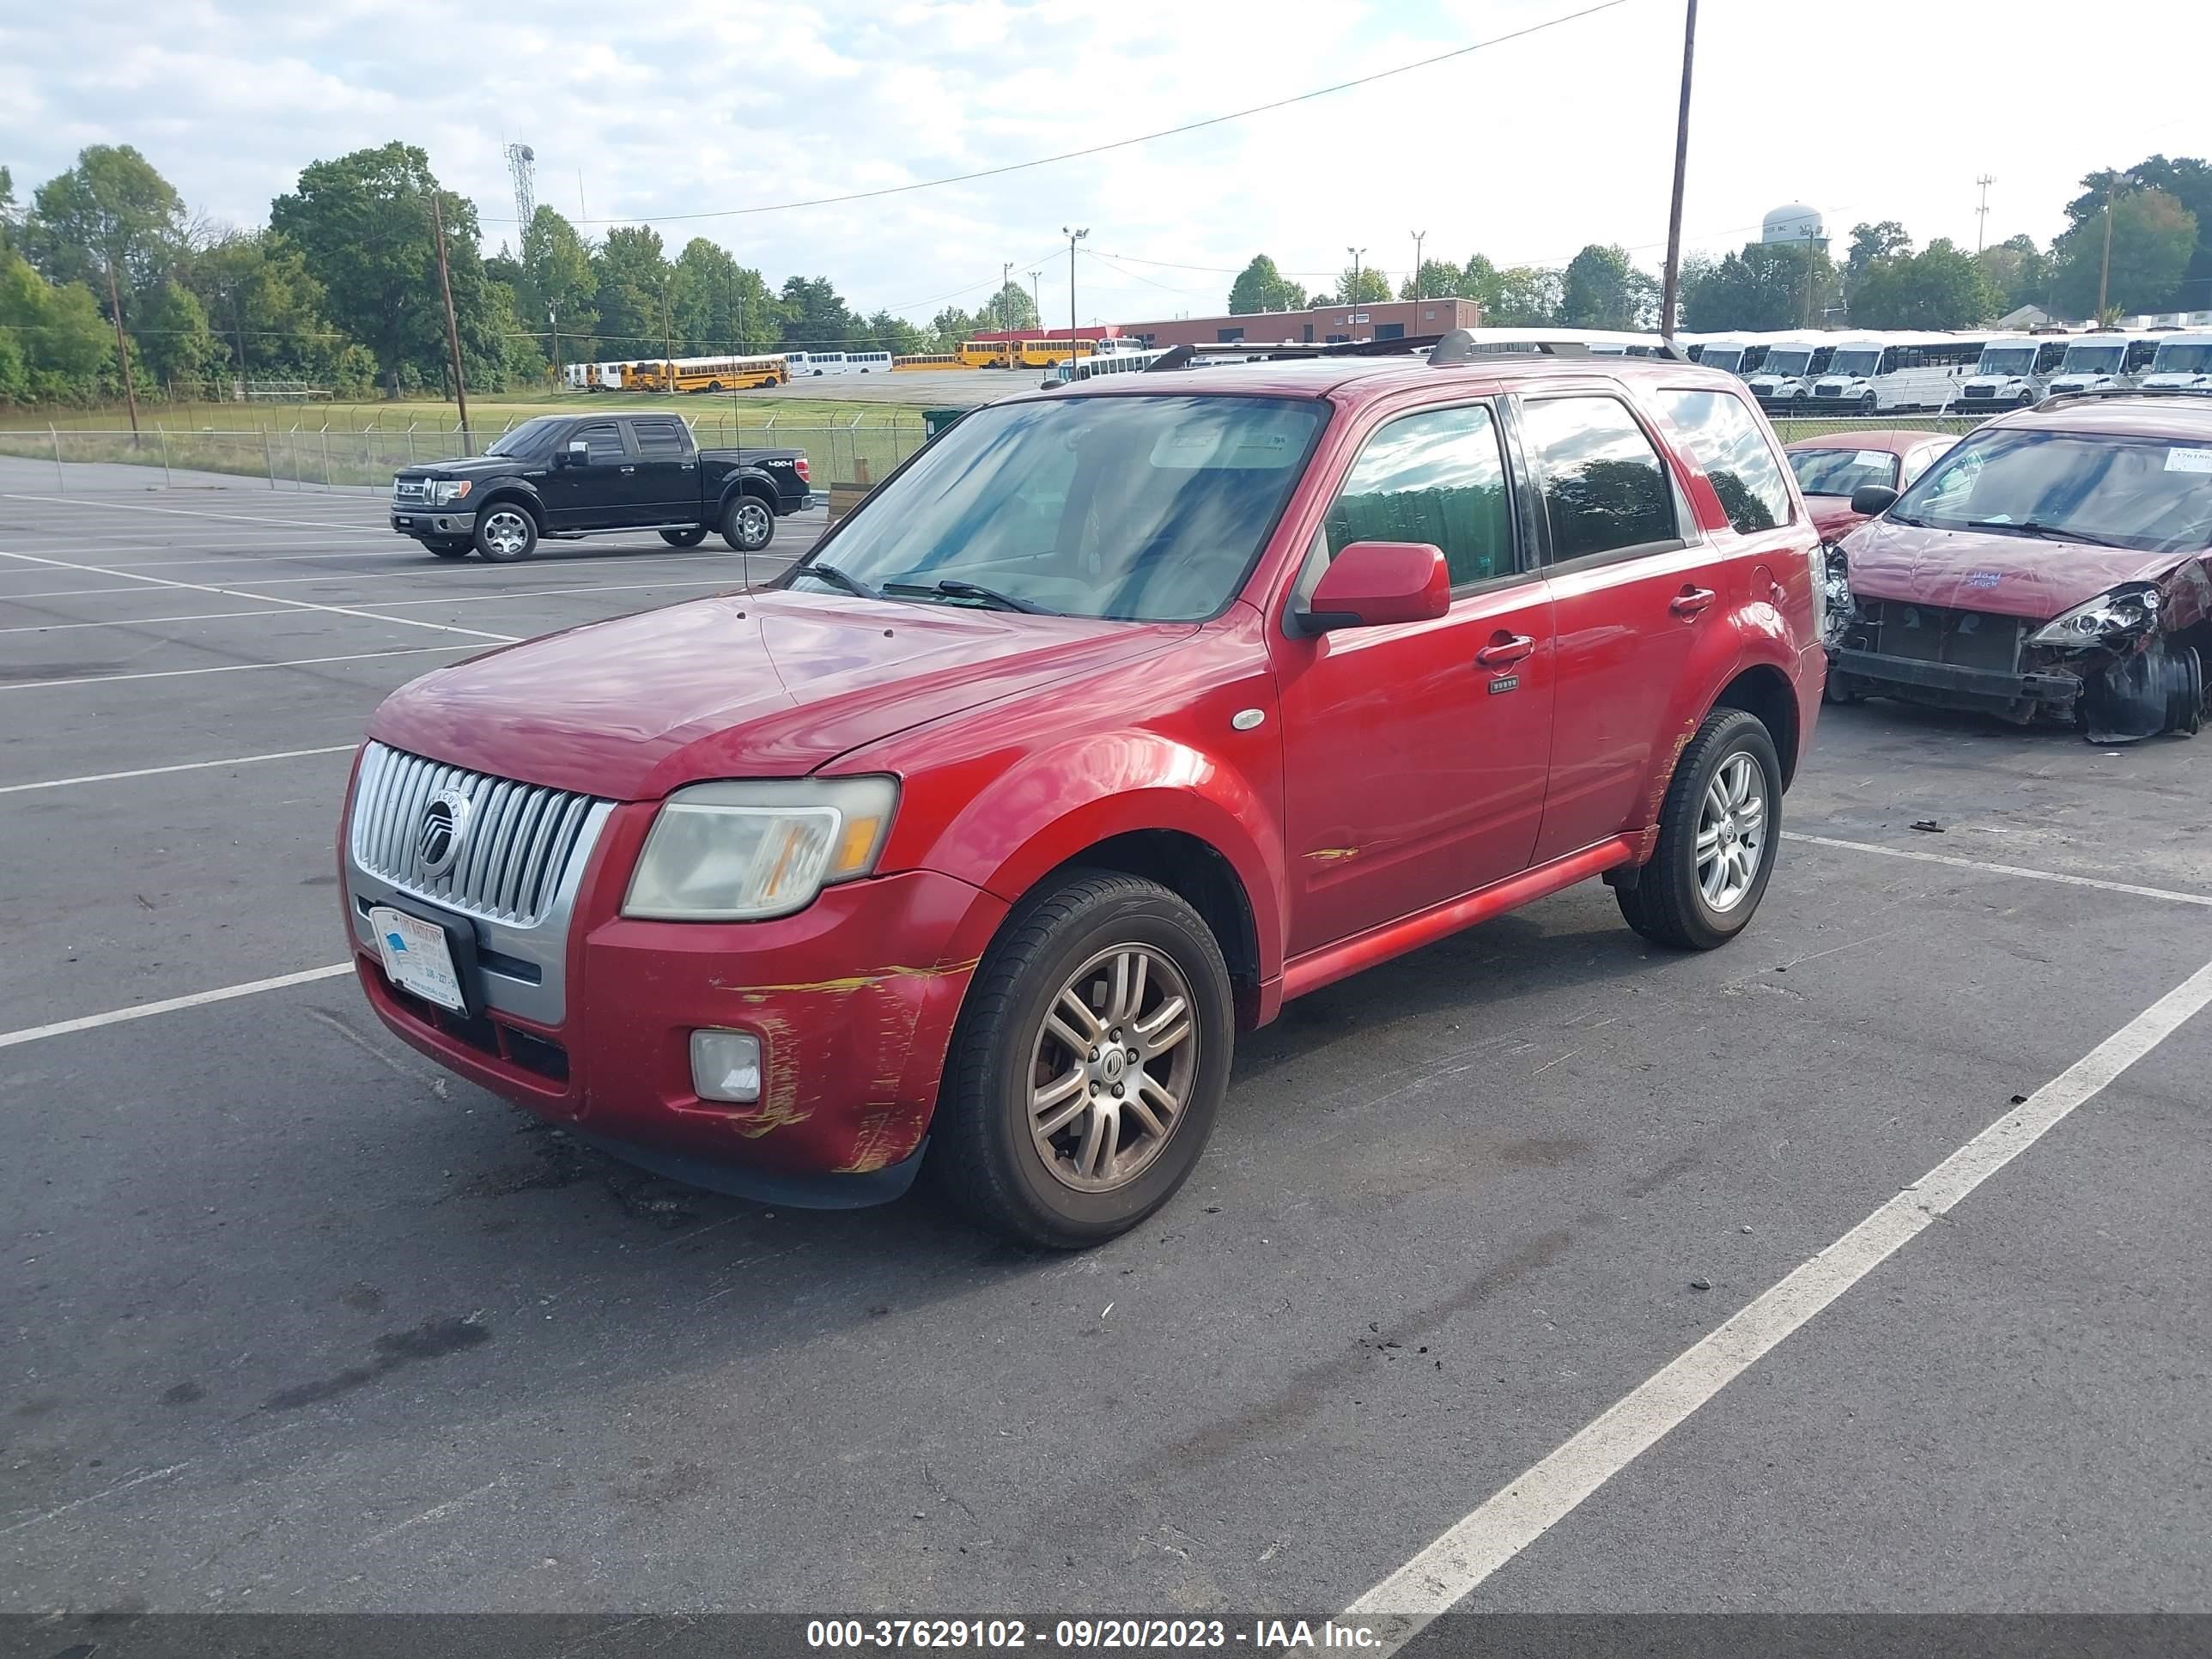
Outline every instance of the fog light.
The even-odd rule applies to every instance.
[[[750,1033],[721,1030],[695,1030],[690,1041],[694,1091],[702,1098],[738,1103],[751,1103],[759,1100],[761,1091],[761,1049],[758,1036]]]

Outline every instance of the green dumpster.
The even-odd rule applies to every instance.
[[[965,409],[951,409],[940,408],[927,410],[923,412],[926,440],[933,440],[939,434],[956,422],[969,411]]]

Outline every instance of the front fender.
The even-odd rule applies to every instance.
[[[490,485],[481,500],[473,500],[474,511],[479,515],[487,508],[501,501],[519,501],[526,504],[542,527],[546,523],[546,513],[542,499],[534,487],[526,481],[519,478],[500,480]]]

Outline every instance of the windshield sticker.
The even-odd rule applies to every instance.
[[[1867,467],[1880,467],[1884,465],[1892,459],[1887,451],[1861,450],[1856,453],[1855,465]]]
[[[1990,589],[1997,586],[2002,574],[1998,570],[1977,570],[1969,572],[1965,579],[1964,586],[1969,588]]]
[[[2212,475],[2212,448],[2173,447],[2168,449],[2165,471]]]

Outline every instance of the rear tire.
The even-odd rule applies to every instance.
[[[775,514],[757,495],[741,495],[732,499],[725,511],[720,532],[730,547],[741,553],[754,553],[766,549],[774,537]]]
[[[1198,1162],[1227,1085],[1234,1041],[1232,988],[1219,945],[1200,916],[1177,895],[1153,882],[1109,871],[1078,870],[1024,902],[988,950],[969,990],[951,1046],[932,1133],[929,1170],[939,1190],[974,1223],[1030,1245],[1068,1250],[1098,1244],[1136,1225],[1171,1198]]]
[[[658,533],[665,543],[673,547],[688,548],[698,545],[705,538],[707,531],[703,526],[681,529],[661,528]]]
[[[529,511],[514,501],[497,501],[486,507],[477,517],[473,540],[477,551],[486,560],[498,563],[524,561],[533,554],[538,540],[538,525]]]
[[[422,544],[434,556],[441,559],[456,560],[468,557],[475,550],[473,540],[467,538],[442,538],[425,540]]]
[[[1725,944],[1746,927],[1757,909],[1774,866],[1780,833],[1781,769],[1771,737],[1755,714],[1723,707],[1711,713],[1682,752],[1662,805],[1658,845],[1634,888],[1616,888],[1619,906],[1628,924],[1642,936],[1674,949],[1711,950]]]

